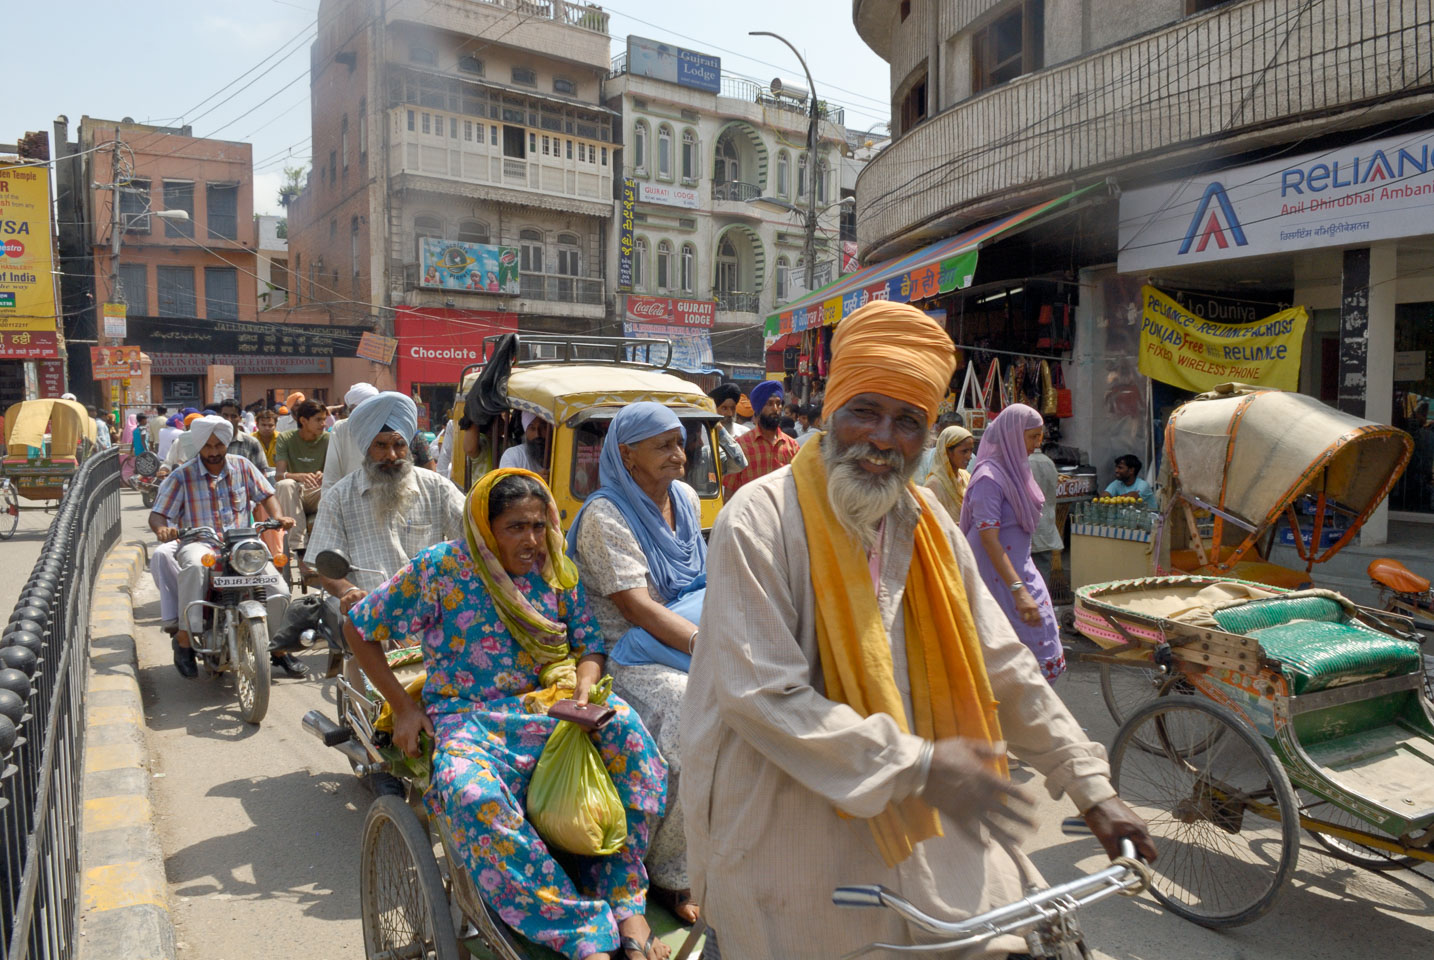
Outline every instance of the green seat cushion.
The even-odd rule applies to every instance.
[[[1267,656],[1280,662],[1293,694],[1299,695],[1337,686],[1417,672],[1423,667],[1417,645],[1353,623],[1305,620],[1285,623],[1250,631],[1249,635],[1257,639]]]
[[[1322,596],[1302,596],[1256,600],[1219,610],[1214,613],[1214,618],[1224,631],[1245,635],[1254,631],[1298,620],[1309,621],[1340,622],[1347,619],[1343,606],[1333,598]]]

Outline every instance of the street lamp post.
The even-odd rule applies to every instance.
[[[788,46],[801,64],[806,77],[809,100],[809,119],[807,137],[807,153],[809,173],[807,187],[807,208],[805,212],[805,237],[804,241],[805,281],[807,292],[811,292],[815,285],[815,239],[817,227],[817,217],[815,179],[818,168],[817,148],[819,119],[815,86],[804,58],[792,43],[778,34],[768,31],[750,31],[748,35],[773,37]]]

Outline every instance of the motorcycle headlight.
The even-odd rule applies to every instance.
[[[268,549],[261,541],[251,540],[239,544],[234,547],[229,558],[229,566],[239,575],[250,576],[260,573],[269,561],[270,557]]]

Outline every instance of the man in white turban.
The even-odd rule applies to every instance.
[[[148,523],[163,546],[152,553],[151,572],[160,594],[162,626],[174,636],[174,664],[181,675],[192,679],[198,673],[190,643],[191,633],[203,631],[203,608],[189,608],[190,602],[204,599],[208,573],[200,561],[212,548],[200,542],[179,546],[180,530],[208,526],[219,532],[235,527],[248,526],[251,508],[257,505],[291,529],[295,522],[282,514],[273,489],[261,471],[246,458],[228,454],[234,426],[221,416],[205,416],[194,421],[190,426],[199,453],[170,474],[159,489]],[[270,623],[281,622],[289,596],[272,564],[264,570],[274,585],[266,595]],[[301,676],[308,671],[289,655],[274,655],[274,663],[292,676]],[[180,622],[181,611],[188,611],[185,622]]]
[[[551,425],[547,421],[533,413],[524,411],[521,415],[521,421],[524,431],[524,442],[510,447],[503,453],[499,463],[500,468],[514,468],[525,469],[538,474],[546,480],[548,476],[549,445],[552,433]]]
[[[361,382],[353,385],[344,395],[343,416],[333,426],[330,432],[330,440],[323,470],[322,492],[325,496],[337,482],[358,468],[363,460],[363,448],[351,442],[348,433],[349,420],[360,405],[379,394],[378,389],[369,383]]]

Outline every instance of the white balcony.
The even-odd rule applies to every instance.
[[[599,217],[612,217],[612,145],[489,120],[417,107],[398,107],[390,111],[391,174],[450,181],[471,188],[457,191],[477,197],[519,203]],[[522,130],[522,157],[505,155],[504,140],[510,141],[509,152],[516,152],[510,139],[514,129]],[[504,196],[493,191],[519,191],[526,197]]]
[[[1430,66],[1434,29],[1428,0],[1313,0],[1309,4],[1278,0],[1249,0],[1227,5],[1017,79],[962,101],[911,130],[868,163],[858,179],[858,232],[862,259],[887,256],[911,245],[919,227],[936,233],[1010,210],[1069,183],[1105,175],[1154,176],[1168,166],[1427,111],[1434,80]]]

